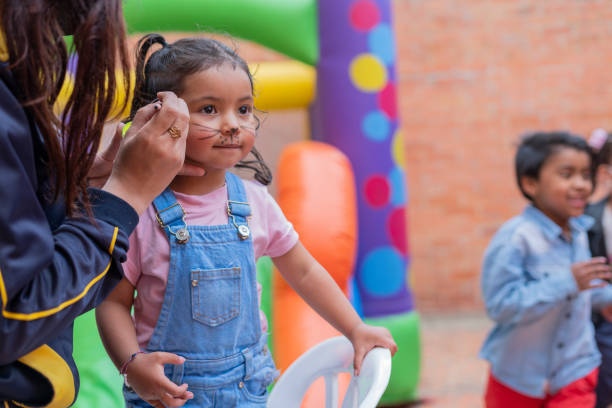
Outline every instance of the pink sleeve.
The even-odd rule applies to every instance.
[[[264,254],[273,257],[277,257],[283,255],[295,246],[299,239],[298,235],[293,226],[286,218],[281,209],[271,195],[266,192],[265,209],[266,217],[267,221],[265,225],[268,241]]]
[[[138,239],[139,233],[138,225],[129,238],[129,248],[127,254],[127,259],[123,264],[124,276],[132,285],[132,286],[136,287],[141,274],[140,259],[140,251],[139,246],[140,240]]]

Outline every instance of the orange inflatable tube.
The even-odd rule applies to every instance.
[[[330,274],[344,292],[348,293],[349,280],[352,274],[355,262],[357,242],[357,206],[354,176],[349,160],[345,155],[333,146],[320,142],[306,141],[292,144],[281,154],[277,176],[278,202],[284,213],[299,234],[301,242],[315,258]],[[276,272],[274,278],[273,302],[274,347],[275,361],[280,370],[284,370],[304,352],[316,344],[339,333],[310,308]],[[305,406],[320,407],[324,391],[322,385],[307,395]]]

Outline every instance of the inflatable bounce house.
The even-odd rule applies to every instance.
[[[125,0],[124,9],[129,32],[133,34],[156,32],[180,32],[185,33],[222,32],[260,44],[288,56],[288,61],[253,63],[257,107],[263,111],[302,108],[309,116],[309,139],[286,146],[280,155],[276,177],[278,202],[298,232],[304,245],[330,273],[368,323],[388,327],[400,348],[392,361],[392,375],[380,404],[391,405],[405,403],[415,398],[420,366],[419,319],[414,309],[408,276],[410,253],[408,248],[403,147],[397,112],[395,69],[396,58],[390,0],[223,0]],[[300,355],[317,343],[338,333],[310,309],[273,269],[272,261],[264,258],[258,261],[258,276],[264,287],[262,306],[270,322],[270,345],[278,368],[284,370]],[[75,327],[75,358],[81,374],[81,391],[75,406],[85,408],[122,406],[121,377],[107,357],[99,339],[93,313],[78,318]],[[322,407],[316,387],[308,396],[303,406]]]

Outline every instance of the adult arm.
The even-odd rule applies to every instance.
[[[0,130],[0,194],[4,202],[0,209],[0,297],[1,303],[0,326],[0,364],[7,364],[43,344],[68,325],[79,315],[96,306],[119,280],[121,273],[120,263],[124,260],[128,244],[127,237],[137,222],[137,215],[129,205],[119,198],[100,190],[91,190],[94,222],[85,216],[67,219],[56,229],[52,231],[39,197],[30,131],[26,117],[19,117],[20,106],[0,110],[0,123],[5,124]]]

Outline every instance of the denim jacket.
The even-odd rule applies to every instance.
[[[535,207],[529,205],[523,213],[506,222],[495,235],[485,253],[482,274],[482,291],[488,315],[495,323],[482,348],[480,356],[490,362],[492,375],[501,382],[523,394],[534,397],[544,397],[547,393],[554,394],[566,385],[587,375],[600,364],[600,355],[595,344],[593,327],[590,317],[592,300],[596,297],[600,303],[609,303],[612,299],[612,290],[609,286],[601,290],[591,290],[579,291],[571,270],[571,264],[591,259],[586,232],[593,222],[591,217],[584,215],[570,220],[571,240],[565,238],[560,227]]]

